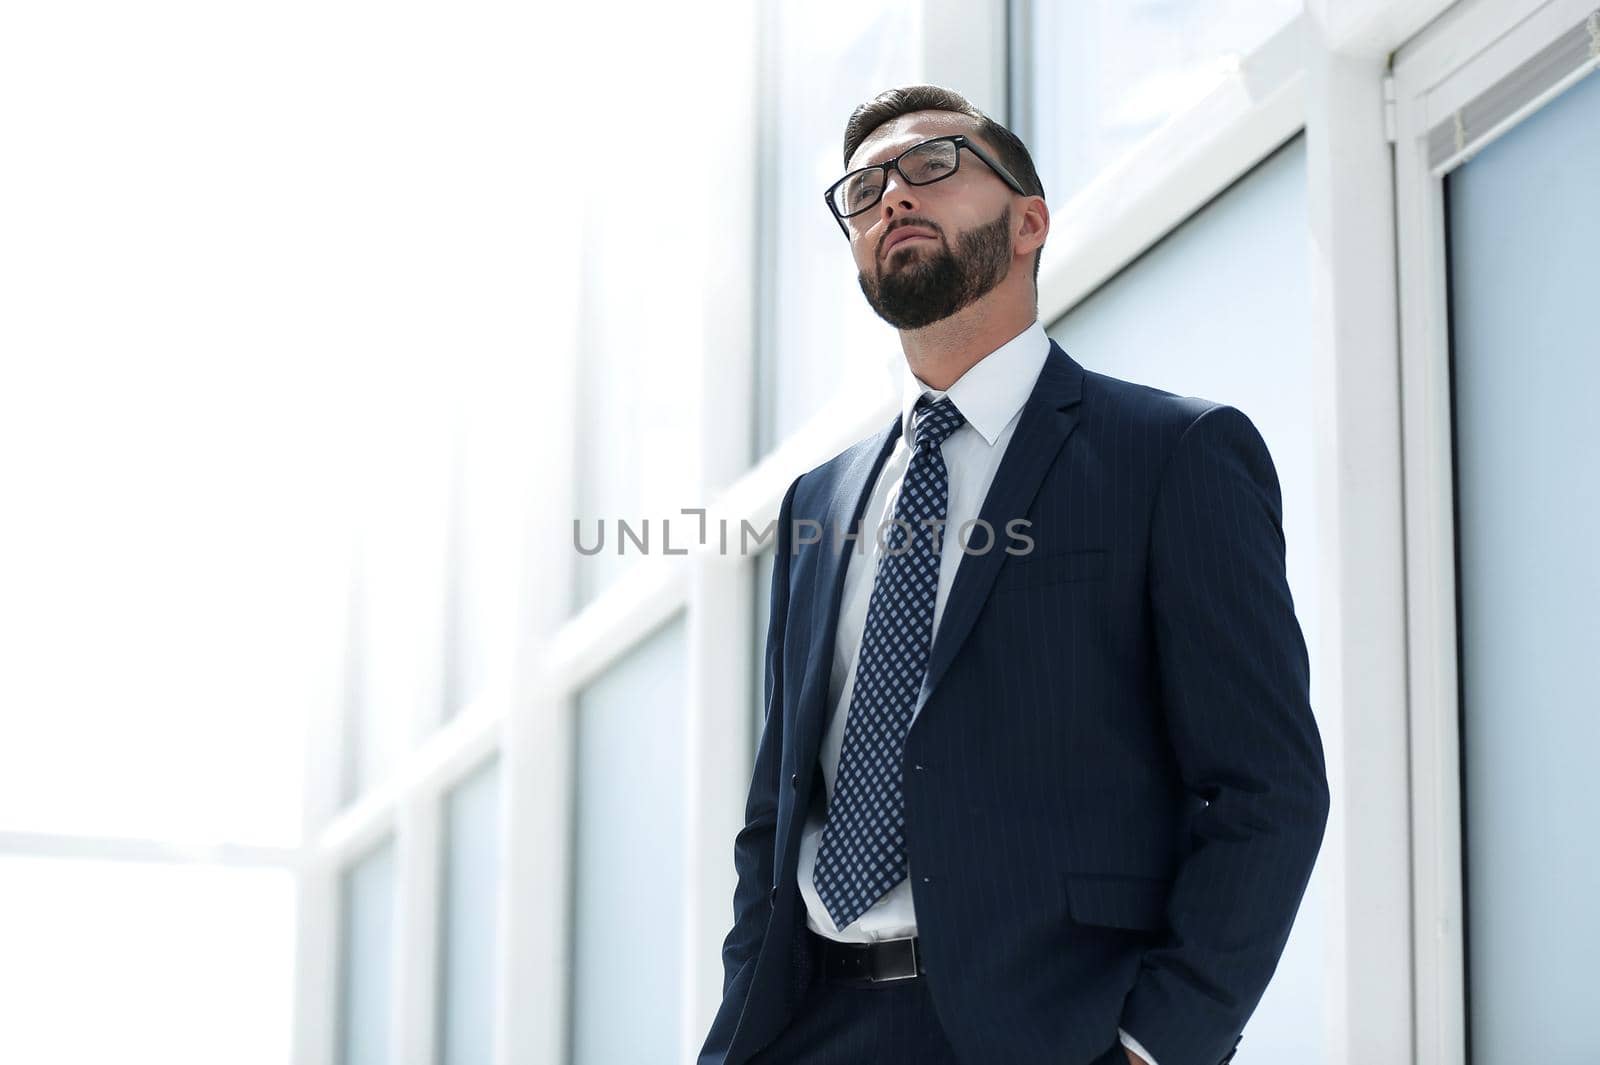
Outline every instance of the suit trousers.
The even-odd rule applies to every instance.
[[[988,1065],[962,1061],[950,1045],[934,1009],[927,976],[862,986],[827,981],[820,971],[819,945],[812,933],[801,936],[812,956],[809,981],[792,1021],[773,1041],[748,1060],[747,1065]],[[1085,1065],[1125,1065],[1127,1059],[1119,1044]]]

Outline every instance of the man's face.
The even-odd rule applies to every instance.
[[[963,149],[956,174],[936,183],[919,186],[908,185],[897,171],[889,170],[881,201],[867,212],[845,219],[863,293],[876,313],[897,329],[917,329],[949,317],[993,290],[1007,275],[1013,261],[1011,189],[975,155]],[[959,133],[972,137],[973,121],[951,112],[927,111],[901,116],[877,128],[857,148],[847,170],[883,161],[926,139]],[[884,250],[889,238],[896,238],[893,247]]]

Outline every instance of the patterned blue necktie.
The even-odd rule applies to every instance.
[[[904,743],[929,660],[940,558],[936,547],[947,512],[947,472],[939,446],[966,420],[946,396],[933,403],[924,395],[914,409],[915,443],[878,565],[865,622],[837,775],[813,872],[814,886],[836,927],[843,930],[907,875],[902,780]]]

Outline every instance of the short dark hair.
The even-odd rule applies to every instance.
[[[975,122],[974,134],[993,150],[999,162],[1010,171],[1028,195],[1045,196],[1044,191],[1028,149],[1017,135],[988,116],[960,94],[944,87],[932,85],[911,85],[887,90],[857,107],[851,115],[845,128],[843,157],[846,169],[861,143],[876,129],[892,119],[914,112],[932,110],[954,112],[968,117]],[[1036,291],[1042,247],[1034,255],[1033,275]]]

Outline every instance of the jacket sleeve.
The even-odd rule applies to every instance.
[[[723,994],[725,998],[740,969],[755,958],[767,925],[774,864],[778,792],[782,751],[783,647],[788,609],[792,503],[799,477],[789,487],[780,506],[770,598],[770,612],[765,649],[765,722],[757,751],[744,814],[745,824],[735,838],[734,857],[737,879],[733,903],[734,923],[721,948],[724,970]]]
[[[1137,1037],[1161,1065],[1211,1065],[1228,1060],[1279,962],[1320,848],[1330,804],[1324,754],[1310,703],[1308,656],[1287,583],[1279,485],[1267,447],[1251,421],[1235,408],[1217,404],[1196,417],[1177,442],[1156,490],[1149,547],[1149,595],[1167,731],[1187,793],[1207,801],[1191,814],[1191,849],[1178,868],[1166,910],[1171,936],[1145,952],[1119,1024]]]

